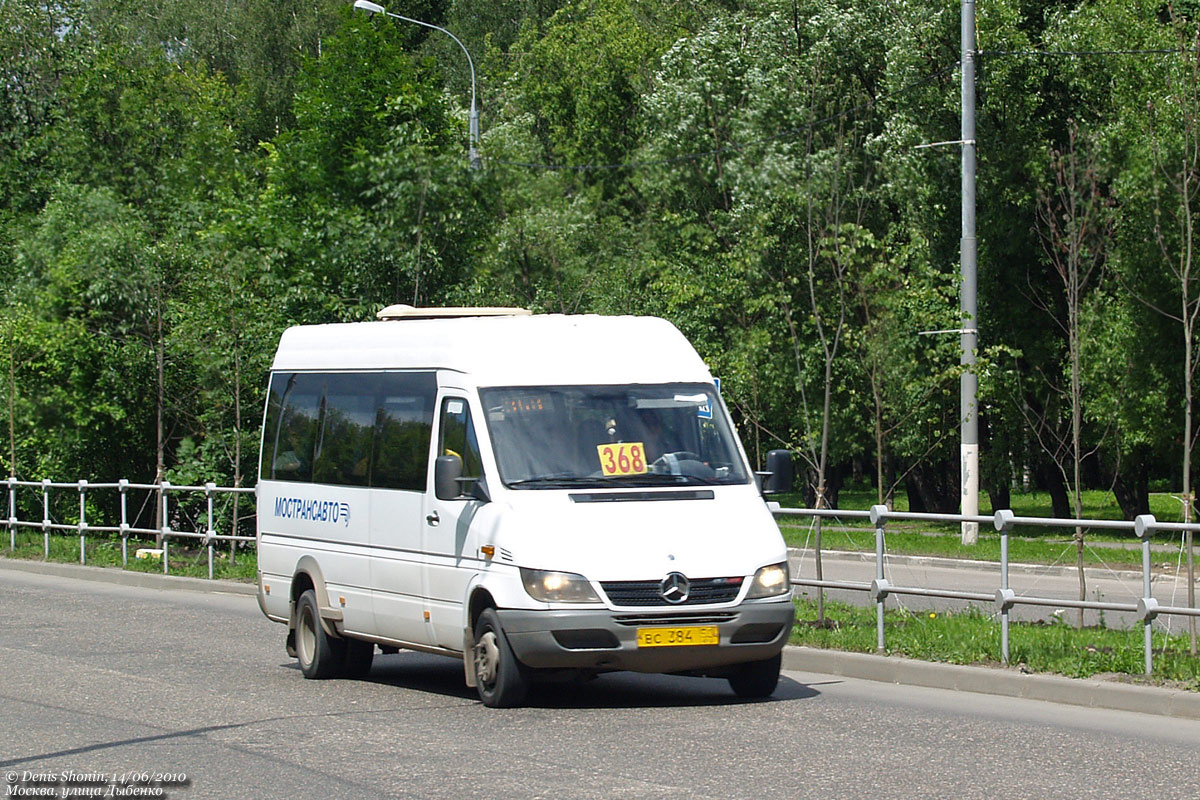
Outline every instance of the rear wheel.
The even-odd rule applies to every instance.
[[[482,702],[489,707],[518,707],[528,695],[528,669],[516,659],[494,609],[483,610],[476,623],[474,632],[475,642],[473,657],[477,691]]]
[[[307,679],[325,679],[335,677],[341,669],[344,656],[345,641],[329,636],[321,623],[315,592],[310,589],[303,592],[297,602],[296,615],[295,648],[301,671]]]
[[[743,665],[732,675],[728,679],[732,689],[739,697],[751,699],[768,697],[773,693],[778,683],[781,665],[781,653],[773,657],[762,661],[752,662]]]

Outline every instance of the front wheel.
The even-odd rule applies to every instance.
[[[484,705],[495,708],[519,707],[527,695],[529,682],[527,668],[518,661],[512,651],[495,610],[490,608],[483,611],[475,624],[474,635],[475,641],[473,659],[477,692]]]
[[[739,697],[750,699],[756,699],[768,697],[773,693],[778,683],[781,665],[781,653],[773,657],[765,660],[747,663],[743,665],[732,675],[728,679],[732,689]]]
[[[328,636],[320,620],[315,592],[310,589],[302,593],[296,606],[295,650],[303,676],[310,679],[325,679],[334,677],[341,671],[344,654],[345,640]]]

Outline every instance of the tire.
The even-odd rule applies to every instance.
[[[310,588],[302,594],[297,602],[296,617],[295,648],[300,668],[305,678],[312,679],[325,679],[336,677],[341,670],[344,657],[345,641],[329,636],[321,623],[315,592]]]
[[[749,699],[759,699],[768,697],[773,694],[778,683],[781,665],[781,653],[773,657],[765,660],[747,663],[741,666],[738,671],[728,678],[731,688],[738,697]]]
[[[477,620],[474,631],[475,642],[473,658],[477,692],[484,705],[493,708],[509,708],[521,705],[527,696],[529,685],[528,670],[515,657],[494,609],[489,608],[483,611]]]
[[[343,677],[360,679],[365,677],[369,672],[372,664],[376,646],[372,643],[360,640],[347,638],[344,642],[344,653],[340,673]]]

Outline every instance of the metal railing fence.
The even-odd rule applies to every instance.
[[[4,482],[8,489],[8,519],[10,549],[16,549],[16,533],[19,528],[40,529],[43,533],[44,557],[49,558],[51,532],[76,532],[80,542],[80,564],[86,564],[86,539],[91,534],[116,534],[120,536],[122,564],[128,565],[128,540],[130,536],[161,536],[162,546],[161,562],[164,575],[170,573],[169,544],[171,539],[197,539],[207,548],[208,578],[213,578],[214,544],[219,541],[253,543],[256,537],[235,534],[218,534],[215,529],[214,499],[221,495],[255,495],[256,488],[221,487],[211,483],[200,485],[174,485],[166,481],[155,484],[133,483],[125,479],[114,483],[90,483],[86,479],[74,482],[26,481],[9,478]],[[185,530],[172,527],[171,495],[204,494],[206,527],[202,530]],[[161,504],[161,528],[140,527],[130,523],[129,502],[130,492],[139,490],[154,493]],[[116,490],[119,494],[119,525],[95,525],[88,522],[88,493]],[[57,522],[52,519],[51,508],[52,491],[76,490],[79,497],[77,522]],[[18,515],[17,492],[19,488],[41,489],[42,520],[21,520]]]
[[[1200,609],[1160,604],[1151,594],[1151,537],[1156,531],[1200,533],[1200,523],[1189,524],[1158,521],[1153,515],[1140,515],[1133,521],[1067,519],[1017,516],[1010,510],[999,510],[992,516],[971,516],[893,511],[879,504],[866,511],[778,507],[772,503],[772,513],[777,517],[812,517],[869,520],[875,529],[875,579],[869,583],[793,577],[792,585],[869,593],[876,606],[877,649],[885,649],[885,600],[890,595],[908,595],[993,604],[1000,618],[1001,661],[1009,664],[1010,610],[1019,605],[1133,613],[1143,621],[1145,672],[1151,675],[1153,663],[1152,622],[1159,615],[1176,615],[1200,618]],[[162,537],[162,573],[169,574],[169,544],[171,539],[196,539],[207,548],[209,578],[213,577],[214,544],[219,541],[253,543],[256,537],[215,532],[214,499],[221,495],[255,495],[256,488],[221,487],[209,482],[203,485],[144,484],[121,480],[114,483],[31,481],[9,478],[4,482],[8,489],[8,525],[11,550],[16,548],[16,531],[21,528],[42,530],[44,557],[49,558],[51,532],[77,533],[80,541],[80,564],[86,564],[86,540],[89,534],[116,534],[121,537],[122,563],[127,566],[129,536]],[[1016,525],[1061,528],[1089,528],[1132,533],[1141,541],[1143,594],[1136,604],[1017,595],[1009,586],[1009,538]],[[1000,583],[993,594],[952,589],[894,585],[885,578],[885,543],[887,522],[892,520],[928,522],[957,525],[966,522],[993,525],[1000,535]],[[203,493],[205,529],[201,531],[172,528],[171,495]],[[131,491],[153,492],[161,501],[161,528],[140,527],[130,523],[128,498]],[[115,491],[119,494],[119,525],[94,525],[87,522],[88,492]],[[77,522],[55,522],[50,514],[52,491],[77,491],[79,500]],[[41,489],[42,520],[23,520],[18,517],[17,489]]]
[[[877,649],[885,650],[885,629],[884,606],[887,595],[906,595],[942,598],[994,604],[1000,618],[1002,663],[1009,664],[1009,642],[1010,610],[1016,605],[1022,605],[1133,613],[1142,619],[1144,633],[1145,675],[1151,675],[1153,666],[1152,623],[1159,614],[1200,617],[1200,609],[1162,605],[1151,594],[1151,538],[1155,531],[1181,532],[1186,531],[1200,532],[1200,524],[1160,522],[1152,515],[1140,515],[1134,521],[1086,520],[1016,516],[1011,510],[999,510],[992,516],[972,516],[892,511],[883,505],[875,505],[868,511],[781,508],[772,504],[772,513],[779,518],[790,516],[869,520],[874,525],[876,578],[870,583],[793,578],[792,585],[865,592],[870,594],[876,605]],[[1016,594],[1009,586],[1009,538],[1016,525],[1061,528],[1081,527],[1133,533],[1141,541],[1143,594],[1136,604],[1083,600],[1068,600]],[[1000,584],[994,594],[946,589],[893,585],[885,577],[885,528],[888,520],[933,522],[958,525],[964,522],[993,525],[1000,535]]]

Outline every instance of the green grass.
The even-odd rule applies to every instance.
[[[1076,629],[1064,623],[1013,623],[1010,628],[1010,662],[1036,673],[1049,673],[1079,678],[1110,674],[1126,675],[1145,681],[1142,628],[1125,631],[1100,628]],[[885,612],[885,652],[922,660],[957,664],[1000,665],[1000,623],[977,609],[960,612],[916,612],[900,609]],[[798,620],[790,641],[794,644],[866,653],[876,653],[875,608],[826,602],[826,628],[816,625],[816,603],[808,599],[797,599]],[[1189,655],[1187,637],[1154,633],[1154,671],[1150,682],[1165,683],[1200,692],[1200,660]]]
[[[168,549],[168,566],[170,575],[208,578],[207,548],[188,542],[172,540]],[[254,550],[239,550],[235,564],[230,565],[228,543],[221,542],[214,547],[213,577],[217,579],[252,581],[257,577],[257,562]],[[104,567],[121,568],[122,562],[120,536],[98,534],[85,537],[85,559],[87,565]],[[16,534],[16,549],[9,548],[6,536],[0,555],[12,558],[32,560],[45,560],[44,540],[41,532],[21,531]],[[80,564],[80,541],[78,536],[52,534],[49,539],[49,561]],[[137,559],[134,554],[138,548],[155,546],[152,539],[148,541],[129,537],[127,570],[162,574],[162,561],[157,559]]]

